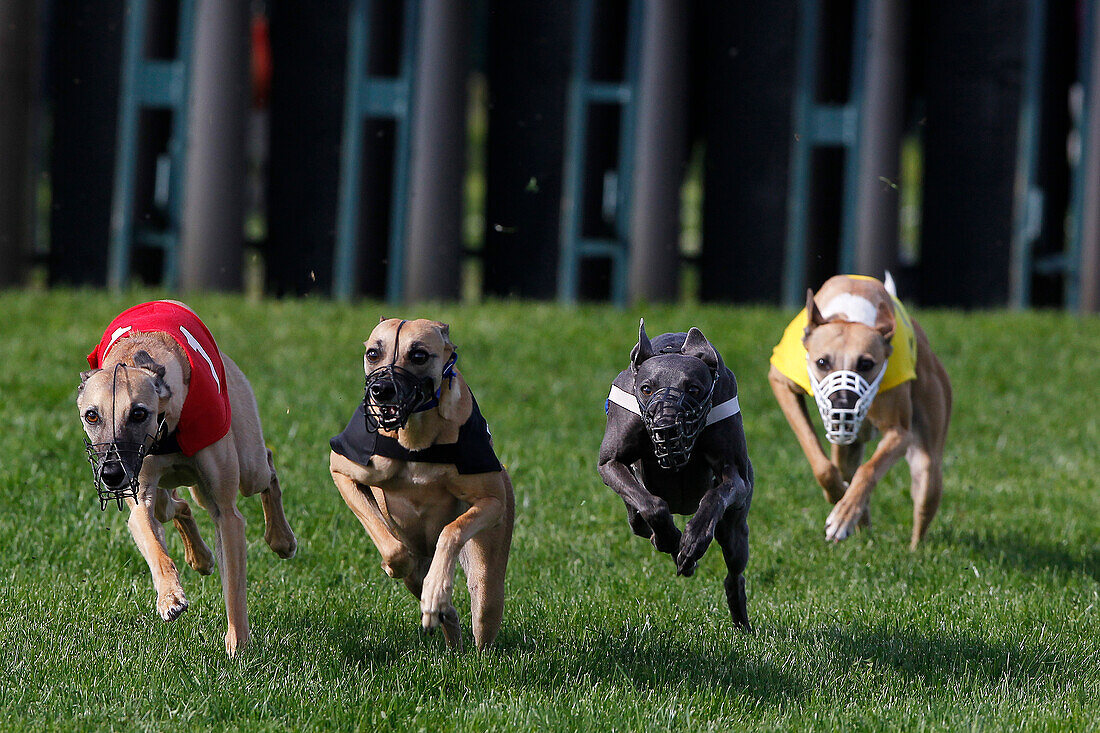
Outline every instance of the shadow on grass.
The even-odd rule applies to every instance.
[[[1022,643],[988,641],[972,634],[930,632],[889,625],[874,626],[862,624],[760,629],[757,636],[742,636],[730,626],[727,639],[714,639],[712,634],[670,627],[585,623],[575,630],[570,622],[508,620],[490,651],[480,656],[474,651],[468,618],[463,618],[466,653],[455,656],[446,650],[440,633],[429,636],[420,632],[413,614],[380,618],[379,614],[344,608],[317,615],[292,614],[285,620],[301,633],[319,638],[344,663],[363,676],[404,669],[414,677],[424,675],[425,664],[444,674],[432,684],[457,695],[469,689],[529,691],[552,695],[596,685],[650,691],[744,696],[772,706],[837,695],[837,685],[849,689],[867,666],[891,669],[905,679],[935,687],[954,684],[1004,687],[1024,691],[1038,684],[1072,685],[1090,662]]]
[[[1039,682],[1051,682],[1057,686],[1072,683],[1088,660],[1082,659],[1079,665],[1042,649],[997,642],[992,643],[971,635],[926,633],[881,627],[855,626],[800,633],[807,643],[816,646],[824,645],[833,650],[831,661],[842,668],[858,667],[869,661],[887,665],[906,676],[920,679],[935,686],[949,680],[972,680],[987,684],[1004,684],[1013,689],[1027,689]]]
[[[992,561],[998,561],[1031,573],[1055,569],[1071,573],[1083,573],[1100,582],[1100,554],[1093,547],[1082,547],[1078,553],[1068,548],[1026,537],[1020,532],[998,534],[970,531],[954,531],[942,538],[942,542],[971,548]]]
[[[731,691],[773,704],[799,699],[804,693],[802,682],[790,673],[761,659],[759,654],[746,654],[736,638],[742,635],[730,624],[730,648],[717,651],[705,644],[692,645],[681,640],[682,630],[651,627],[616,630],[587,627],[573,638],[563,632],[513,626],[503,630],[494,647],[495,653],[505,657],[528,660],[516,670],[522,673],[525,666],[539,672],[535,675],[519,674],[513,682],[521,687],[558,688],[571,685],[590,686],[595,683],[621,682],[637,689],[706,691]],[[742,637],[751,646],[754,636],[747,635]]]
[[[638,689],[735,691],[756,699],[777,703],[800,698],[802,686],[796,677],[759,659],[759,655],[745,655],[735,638],[740,634],[730,626],[731,648],[715,653],[712,645],[694,645],[678,639],[683,633],[672,629],[625,627],[615,630],[585,626],[572,633],[566,628],[553,628],[552,623],[536,627],[508,619],[490,650],[481,656],[475,651],[468,617],[463,617],[465,653],[455,656],[446,650],[441,633],[423,634],[412,613],[380,622],[376,614],[339,610],[320,615],[290,613],[284,621],[304,634],[323,640],[323,645],[333,649],[348,665],[364,675],[385,668],[422,664],[425,658],[456,661],[454,667],[487,667],[470,678],[444,681],[442,688],[471,686],[513,690],[534,690],[550,693],[611,683]]]

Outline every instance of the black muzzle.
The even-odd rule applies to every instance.
[[[432,379],[428,377],[418,377],[402,367],[391,364],[375,369],[366,375],[363,408],[367,430],[374,433],[380,428],[390,431],[395,431],[405,427],[411,414],[431,403],[435,398]]]
[[[679,470],[689,462],[695,442],[705,426],[711,405],[715,379],[706,395],[700,400],[677,388],[668,387],[657,390],[643,403],[639,397],[639,405],[642,419],[653,445],[655,455],[660,467],[669,470]]]
[[[167,436],[167,416],[163,413],[158,416],[158,426],[155,435],[146,434],[141,443],[113,440],[109,442],[92,443],[84,436],[87,457],[93,469],[93,480],[99,499],[102,512],[113,499],[121,512],[126,498],[137,500],[140,470],[145,456],[149,454],[176,452],[178,448],[174,434]],[[117,394],[117,381],[119,370],[126,366],[121,363],[116,363],[113,376],[111,416],[115,414],[114,398]],[[160,450],[161,442],[168,438],[165,450]],[[117,436],[112,427],[112,436]]]
[[[94,484],[99,498],[101,511],[105,509],[112,500],[116,502],[118,509],[122,510],[125,499],[129,497],[136,501],[138,488],[138,475],[147,450],[144,443],[121,442],[92,443],[85,439],[87,457],[93,468]]]
[[[98,443],[92,443],[85,437],[86,454],[93,469],[93,480],[99,498],[101,510],[105,510],[110,501],[116,502],[118,509],[122,511],[126,497],[136,501],[138,495],[139,475],[145,456],[158,453],[158,447],[166,428],[166,419],[162,417],[156,435],[147,435],[142,443],[121,441]]]

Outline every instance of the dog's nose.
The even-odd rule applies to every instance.
[[[104,483],[108,488],[116,489],[122,486],[126,479],[126,472],[121,462],[113,461],[104,464],[101,471],[101,476]]]
[[[858,397],[855,392],[848,390],[841,390],[829,398],[834,408],[841,409],[853,409],[856,405],[858,401]]]
[[[383,401],[392,399],[396,394],[396,388],[392,382],[384,382],[380,381],[371,385],[369,390],[372,398],[378,401]]]

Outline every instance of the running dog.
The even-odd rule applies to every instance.
[[[600,452],[598,470],[602,480],[624,500],[631,530],[674,558],[678,575],[691,576],[713,539],[721,546],[728,573],[724,582],[727,602],[734,624],[749,631],[744,573],[749,551],[747,518],[755,479],[747,450],[734,375],[697,327],[686,333],[666,333],[649,341],[642,321],[639,328],[639,339],[630,356],[630,366],[614,379],[606,405],[607,425]],[[681,535],[671,514],[692,515]]]
[[[870,525],[869,498],[876,484],[903,454],[910,466],[914,521],[910,547],[916,550],[940,504],[942,489],[942,459],[953,397],[948,376],[930,346],[924,331],[899,301],[889,273],[884,284],[867,276],[841,275],[829,279],[816,294],[808,290],[806,308],[788,326],[771,359],[769,381],[780,406],[798,440],[828,501],[835,505],[825,523],[826,540],[839,541],[849,537],[859,525]],[[832,448],[832,461],[822,452],[803,397],[813,393]],[[870,439],[872,425],[883,435],[870,459],[861,465],[864,445]]]
[[[426,320],[382,319],[364,344],[365,394],[344,432],[331,439],[330,473],[345,502],[362,524],[382,556],[382,569],[392,578],[401,578],[419,602],[423,629],[442,627],[447,646],[462,649],[461,626],[452,599],[456,561],[463,566],[470,595],[474,640],[479,651],[495,640],[502,620],[505,575],[514,521],[514,496],[509,475],[496,458],[488,427],[468,386],[455,365],[457,354],[447,324]]]
[[[210,574],[216,561],[201,537],[188,503],[177,495],[176,486],[190,486],[194,500],[209,512],[215,523],[216,551],[228,621],[224,647],[231,657],[247,643],[249,632],[246,604],[246,547],[243,518],[236,506],[237,495],[260,494],[265,518],[265,541],[281,558],[292,558],[298,545],[282,508],[281,491],[271,452],[265,447],[256,401],[248,381],[234,362],[219,350],[206,326],[190,308],[176,301],[156,301],[131,307],[113,320],[88,358],[90,370],[82,373],[77,404],[102,510],[111,502],[130,507],[128,528],[150,568],[157,593],[156,609],[165,622],[177,619],[188,607],[175,564],[167,554],[162,524],[172,519],[183,541],[187,564],[202,575]]]

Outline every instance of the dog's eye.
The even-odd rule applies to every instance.
[[[131,422],[136,423],[144,422],[148,416],[148,412],[145,408],[137,407],[131,410],[129,418]]]
[[[85,411],[85,412],[83,417],[87,423],[93,425],[98,423],[100,419],[99,413],[94,409],[89,409]]]
[[[412,363],[419,365],[421,365],[427,362],[430,356],[426,351],[418,349],[410,353],[409,358]]]
[[[701,391],[699,387],[695,385],[690,385],[687,390],[688,394],[694,397],[700,395]]]
[[[871,358],[862,357],[857,361],[856,370],[860,372],[867,372],[874,368],[875,363]]]
[[[380,350],[374,347],[371,347],[366,350],[366,355],[369,361],[375,361],[381,357],[381,353]]]
[[[639,388],[642,395],[648,396],[652,394],[652,388],[648,384],[644,384]]]
[[[823,357],[816,360],[816,364],[819,369],[826,370],[829,368],[829,360]]]

